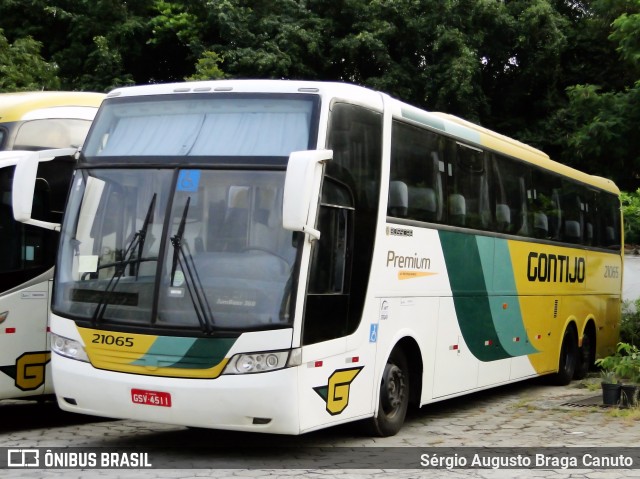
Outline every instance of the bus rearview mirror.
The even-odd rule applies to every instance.
[[[283,209],[283,227],[288,230],[302,232],[316,239],[320,239],[320,232],[314,228],[315,216],[315,209],[311,208],[317,203],[325,162],[333,158],[333,150],[309,150],[292,152],[289,158],[284,186]]]
[[[36,152],[24,152],[24,155],[16,163],[14,174],[12,190],[12,200],[13,214],[16,221],[36,226],[47,229],[59,230],[61,224],[32,219],[32,209],[38,169],[38,163],[46,161],[50,161],[57,157],[66,156],[73,156],[77,150],[71,148],[64,148],[66,149],[44,150]]]

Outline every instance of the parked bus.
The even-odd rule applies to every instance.
[[[33,150],[78,147],[83,141],[104,94],[93,93],[38,92],[0,94],[0,228],[0,399],[34,397],[52,393],[49,360],[48,313],[53,266],[56,255],[58,234],[32,225],[25,225],[14,220],[11,205],[12,180],[16,163],[32,159],[36,162],[43,161],[37,173],[37,183],[32,191],[34,217],[49,222],[60,222],[73,170],[73,158],[67,155],[73,150],[67,151],[65,156],[52,161],[53,156],[46,154],[34,154]],[[19,184],[15,188],[25,188]]]
[[[104,101],[80,154],[63,225],[52,300],[52,367],[57,398],[61,409],[87,414],[229,430],[298,434],[359,419],[376,435],[393,435],[401,428],[409,404],[418,406],[544,374],[563,384],[583,375],[596,358],[611,353],[616,343],[621,302],[622,230],[618,188],[609,180],[591,176],[554,162],[540,151],[450,115],[423,111],[378,92],[351,85],[319,82],[232,80],[132,87],[114,90]]]

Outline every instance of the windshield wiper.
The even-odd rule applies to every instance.
[[[182,241],[184,233],[188,211],[190,203],[190,197],[188,197],[185,206],[176,235],[170,238],[172,245],[174,249],[173,253],[172,268],[170,274],[170,285],[173,287],[176,271],[179,264],[185,276],[187,288],[198,320],[202,329],[206,333],[210,333],[214,322],[214,318],[195,264],[187,243]]]
[[[97,322],[101,320],[107,308],[111,296],[123,274],[127,265],[133,265],[137,281],[141,261],[157,261],[158,257],[142,258],[142,252],[147,234],[148,228],[152,218],[156,200],[157,194],[154,193],[144,220],[141,229],[136,232],[131,241],[122,255],[122,260],[112,263],[101,265],[98,269],[114,266],[115,270],[106,287],[96,308],[92,317],[92,322]],[[137,248],[137,258],[131,258]]]
[[[138,251],[136,264],[135,269],[135,273],[136,279],[138,279],[140,264],[142,260],[142,254],[147,234],[148,227],[152,219],[157,195],[158,194],[154,193],[142,227],[138,233]]]

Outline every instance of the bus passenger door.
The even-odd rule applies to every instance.
[[[302,330],[302,362],[299,385],[301,431],[307,431],[325,425],[339,423],[366,414],[370,404],[370,376],[373,372],[373,367],[364,367],[367,359],[363,356],[376,346],[372,343],[363,348],[366,338],[350,348],[346,337],[353,333],[358,324],[350,315],[350,298],[353,225],[354,209],[347,189],[329,179],[325,179],[318,216],[317,227],[322,236],[311,245],[310,267]]]

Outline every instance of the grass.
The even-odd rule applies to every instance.
[[[619,418],[624,419],[628,421],[633,421],[635,422],[640,421],[640,407],[636,406],[637,407],[625,408],[612,408],[607,411],[607,415],[613,418]]]
[[[531,403],[531,399],[522,399],[510,405],[511,408],[516,409],[524,409],[528,411],[532,411],[537,409],[536,405]]]
[[[601,389],[601,379],[599,373],[589,373],[589,375],[583,379],[576,382],[572,383],[572,387],[580,389],[586,389],[589,391],[597,391]]]

